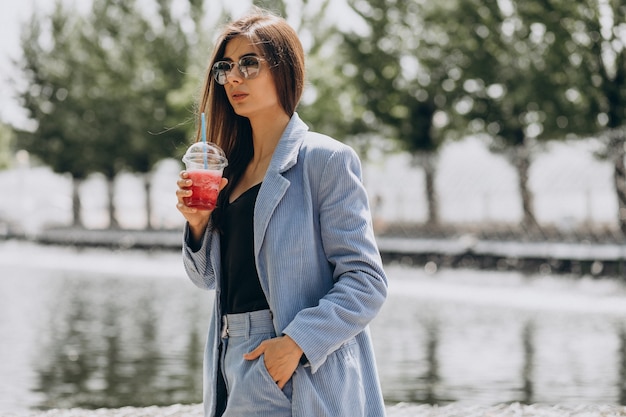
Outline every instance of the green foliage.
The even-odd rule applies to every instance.
[[[463,84],[456,110],[461,111],[459,105],[461,99],[469,103],[465,117],[470,120],[470,133],[487,132],[490,136],[500,139],[504,147],[524,147],[528,137],[536,138],[540,135],[541,123],[545,118],[546,98],[551,97],[552,90],[548,89],[541,91],[535,88],[535,82],[541,80],[541,64],[543,57],[541,48],[535,48],[526,23],[489,0],[479,0],[466,7],[462,7],[456,17],[465,19],[460,23],[467,25],[468,32],[466,36],[471,37],[473,49],[468,48],[463,51],[468,57],[462,76]]]
[[[549,29],[556,33],[562,33],[560,48],[567,51],[567,60],[563,61],[565,69],[563,79],[571,81],[566,94],[566,99],[581,110],[579,124],[567,124],[564,129],[579,134],[599,133],[607,129],[614,129],[626,125],[626,49],[626,5],[618,1],[608,1],[586,0],[578,2],[574,5],[563,0],[549,2],[545,0],[540,3],[545,9],[537,11],[532,17],[539,19],[541,13],[550,10],[553,22]],[[532,11],[525,5],[519,8],[529,15]],[[552,83],[561,81],[552,77]]]
[[[345,141],[350,141],[356,132],[352,129],[351,122],[355,117],[351,103],[355,90],[354,86],[346,82],[345,78],[340,69],[343,59],[337,52],[342,41],[339,31],[332,21],[331,0],[323,0],[311,1],[303,0],[300,4],[289,3],[290,14],[286,15],[287,20],[295,27],[303,43],[306,55],[306,83],[304,95],[299,107],[298,111],[305,121],[315,130],[332,136]]]
[[[618,2],[588,0],[574,4],[564,0],[543,0],[537,1],[449,0],[438,2],[386,0],[350,0],[350,4],[366,28],[360,32],[352,31],[345,34],[341,56],[345,57],[341,69],[357,87],[358,95],[354,103],[363,108],[353,126],[356,131],[379,130],[384,134],[390,131],[412,151],[433,151],[444,137],[462,137],[468,134],[485,133],[500,140],[501,146],[523,146],[527,139],[561,139],[569,133],[588,133],[603,127],[616,127],[624,124],[626,91],[626,62],[623,32],[626,8]]]
[[[437,113],[446,105],[446,97],[441,87],[441,78],[445,76],[446,62],[439,61],[436,67],[428,67],[424,65],[437,50],[424,46],[431,41],[436,41],[436,33],[427,28],[422,16],[427,5],[417,2],[377,0],[368,1],[350,0],[349,4],[364,24],[364,30],[344,32],[341,51],[342,61],[341,71],[355,87],[355,117],[351,126],[355,132],[374,132],[397,139],[412,153],[435,151],[443,140],[442,123],[437,124]],[[439,119],[444,121],[445,117],[442,112]]]
[[[20,93],[23,105],[38,125],[34,133],[21,135],[20,146],[42,159],[57,172],[70,174],[80,180],[92,172],[100,172],[112,179],[120,169],[148,173],[156,162],[173,154],[176,146],[185,139],[185,131],[176,125],[186,118],[180,105],[171,102],[170,95],[182,86],[188,58],[188,43],[179,23],[170,14],[170,0],[158,0],[156,17],[144,16],[134,0],[95,0],[90,14],[82,16],[67,9],[59,1],[51,17],[35,16],[24,30],[21,43],[24,50],[23,71],[28,81],[28,88]]]
[[[9,168],[11,164],[12,156],[14,149],[13,150],[14,139],[14,135],[13,131],[10,126],[0,122],[0,170]]]
[[[287,15],[287,8],[286,1],[282,0],[254,0],[253,3],[254,5],[271,11],[281,16],[286,17]],[[306,2],[306,0],[303,1]]]
[[[68,34],[72,32],[73,26],[62,7],[58,6],[48,22],[58,41],[54,46],[42,44],[45,37],[42,30],[46,27],[35,14],[22,34],[23,59],[22,68],[28,82],[28,89],[21,92],[22,105],[27,109],[31,118],[37,121],[38,127],[35,132],[21,132],[18,136],[18,143],[20,147],[39,157],[56,171],[61,173],[70,172],[77,178],[85,178],[90,171],[86,158],[82,158],[83,152],[88,146],[89,139],[81,140],[81,114],[82,108],[81,97],[75,93],[70,96],[68,86],[75,73],[76,63],[66,57],[77,41],[72,42]]]
[[[610,23],[610,19],[601,19],[601,2],[594,0],[573,3],[562,0],[520,1],[458,0],[444,12],[429,15],[426,19],[448,29],[451,40],[441,47],[441,56],[458,55],[460,65],[455,71],[456,83],[449,82],[450,114],[459,117],[459,127],[465,121],[468,133],[484,132],[500,140],[503,147],[522,146],[527,138],[540,140],[561,139],[571,134],[585,135],[607,126],[614,127],[623,124],[626,93],[623,39],[619,40],[618,22],[624,22],[624,7],[618,7],[612,2],[607,2],[605,7],[613,7],[611,14],[605,9],[604,14],[613,16],[613,27],[601,27]],[[425,64],[430,68],[436,62]]]
[[[349,84],[340,70],[341,60],[337,52],[342,40],[332,15],[331,0],[254,0],[253,5],[266,9],[283,17],[293,26],[302,41],[306,57],[306,82],[304,94],[297,110],[311,128],[345,141],[350,141],[355,139],[351,121],[359,115],[353,115],[352,98],[356,91],[353,85]]]

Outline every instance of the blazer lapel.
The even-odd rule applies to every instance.
[[[305,133],[308,131],[308,126],[294,113],[276,148],[260,189],[257,198],[254,211],[254,238],[255,256],[257,260],[271,216],[287,190],[290,183],[282,174],[296,164],[299,151],[303,141]]]

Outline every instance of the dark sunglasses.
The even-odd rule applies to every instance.
[[[245,79],[252,79],[258,76],[260,72],[262,58],[255,56],[243,56],[237,63],[230,61],[219,61],[214,64],[212,68],[212,74],[218,84],[224,85],[228,82],[227,77],[236,64],[240,73]]]

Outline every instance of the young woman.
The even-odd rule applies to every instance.
[[[252,13],[228,25],[216,44],[199,103],[199,111],[207,115],[207,138],[216,142],[226,153],[228,160],[216,209],[212,212],[186,207],[182,199],[191,195],[189,173],[181,172],[177,189],[178,208],[186,220],[183,254],[185,268],[191,280],[200,288],[217,290],[206,347],[204,402],[206,416],[242,417],[253,416],[285,416],[335,417],[383,416],[385,412],[368,327],[386,298],[387,282],[373,233],[368,198],[362,184],[359,158],[351,148],[331,138],[310,131],[295,111],[304,87],[304,52],[295,31],[281,18],[257,8]]]

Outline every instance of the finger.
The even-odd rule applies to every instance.
[[[180,188],[176,190],[176,196],[180,198],[184,197],[188,197],[192,195],[192,189]]]
[[[179,178],[185,179],[189,178],[189,175],[187,171],[186,170],[182,170],[179,175],[181,177]]]
[[[265,349],[263,344],[260,344],[260,345],[250,352],[246,353],[243,355],[244,359],[249,360],[254,360],[258,358],[264,353]]]
[[[198,209],[186,206],[183,202],[178,202],[176,205],[176,207],[180,212],[184,214],[191,213],[195,213],[199,210]]]
[[[228,182],[228,179],[226,178],[222,178],[220,183],[219,190],[220,191],[222,191],[226,186]]]
[[[184,179],[180,178],[182,179],[177,180],[177,187],[185,189],[191,186],[193,182],[189,179]]]

